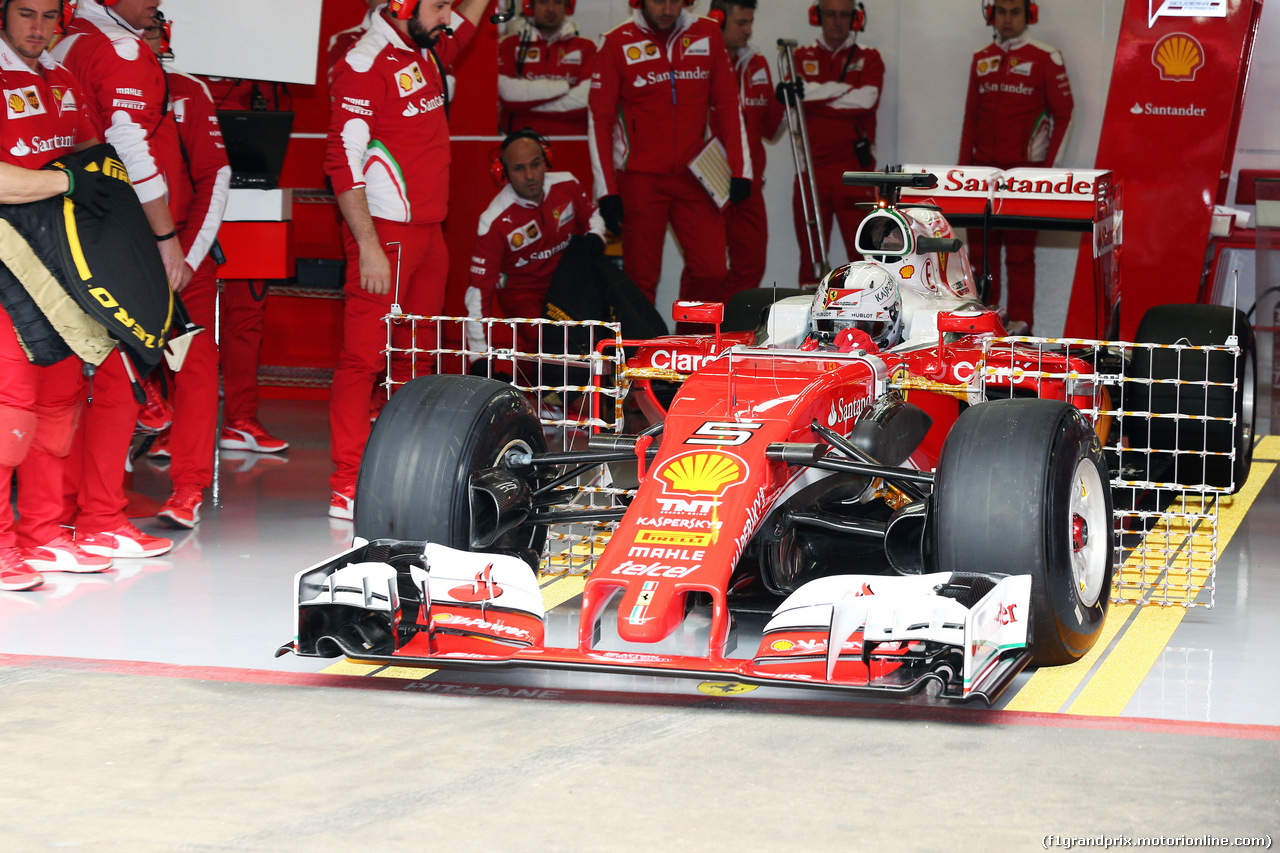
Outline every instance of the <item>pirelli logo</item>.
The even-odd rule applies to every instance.
[[[103,161],[101,168],[102,173],[106,176],[126,183],[130,183],[129,175],[125,166],[119,161],[113,158],[109,157]],[[92,163],[85,167],[85,171],[99,171],[99,167],[97,163]]]
[[[635,540],[636,544],[660,545],[665,546],[704,547],[710,545],[712,541],[712,533],[704,533],[642,529],[640,529]]]

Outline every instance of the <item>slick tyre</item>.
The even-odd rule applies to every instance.
[[[1135,335],[1136,343],[1187,344],[1195,346],[1224,345],[1231,334],[1237,335],[1240,354],[1192,351],[1135,349],[1128,373],[1129,378],[1156,382],[1127,382],[1124,409],[1164,414],[1192,415],[1192,419],[1126,417],[1125,432],[1131,447],[1151,448],[1150,473],[1186,487],[1210,486],[1238,491],[1247,478],[1252,462],[1255,421],[1256,381],[1256,346],[1252,330],[1245,314],[1229,306],[1175,304],[1152,307],[1145,313]],[[1198,416],[1224,419],[1211,421],[1195,420]],[[1182,384],[1158,384],[1179,378]],[[1235,413],[1235,424],[1228,422]]]
[[[960,416],[946,441],[937,471],[933,496],[935,515],[935,552],[939,571],[1032,575],[1029,643],[1036,665],[1060,665],[1080,659],[1094,644],[1103,626],[1111,588],[1113,551],[1111,498],[1102,450],[1093,429],[1077,409],[1063,402],[1038,399],[1009,399],[973,405]]]
[[[369,539],[427,540],[466,551],[471,540],[471,510],[468,488],[473,472],[500,467],[511,454],[546,451],[542,428],[524,394],[509,385],[482,377],[434,375],[413,379],[391,398],[376,422],[366,446],[357,482],[354,535]],[[502,535],[487,551],[540,551],[545,541],[545,526],[520,526]]]

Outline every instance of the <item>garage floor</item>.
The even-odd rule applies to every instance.
[[[126,562],[104,575],[51,574],[35,593],[0,593],[0,744],[0,834],[7,849],[116,844],[127,849],[349,849],[362,839],[423,844],[428,838],[462,849],[502,849],[534,838],[536,849],[710,848],[730,837],[747,849],[919,848],[972,836],[1000,849],[1031,849],[1050,835],[1276,835],[1280,828],[1280,679],[1276,678],[1280,623],[1280,439],[1265,438],[1256,453],[1253,479],[1223,512],[1214,609],[1113,607],[1105,642],[1078,665],[1021,675],[995,710],[845,699],[814,691],[761,688],[740,694],[723,684],[640,677],[538,673],[444,673],[272,655],[290,636],[292,575],[346,546],[352,529],[325,516],[329,462],[324,403],[267,402],[262,420],[292,444],[287,459],[223,453],[215,501],[206,497],[203,522],[161,560]],[[168,492],[165,474],[140,461],[133,488],[159,500]],[[573,602],[571,578],[550,584],[546,594]]]

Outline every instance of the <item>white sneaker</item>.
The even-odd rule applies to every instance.
[[[350,494],[334,490],[331,494],[331,502],[328,513],[330,517],[337,519],[350,520],[354,519],[355,496],[353,487]]]
[[[103,556],[90,553],[78,546],[65,532],[53,541],[42,546],[23,549],[23,558],[30,567],[41,572],[57,572],[92,573],[105,571],[111,568],[113,564],[110,556]]]

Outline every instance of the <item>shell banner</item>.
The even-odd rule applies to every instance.
[[[1258,0],[1227,3],[1216,0],[1127,0],[1123,14],[1095,167],[1112,171],[1124,194],[1124,299],[1119,336],[1127,341],[1147,307],[1165,302],[1196,302],[1214,204],[1226,203],[1226,176],[1230,174],[1258,18],[1263,4]],[[1091,249],[1084,247],[1079,257],[1066,331],[1070,335],[1096,335]]]

